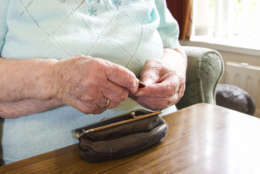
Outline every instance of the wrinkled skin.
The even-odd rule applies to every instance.
[[[46,111],[64,105],[69,105],[87,114],[97,114],[109,109],[117,106],[129,96],[130,96],[140,104],[148,108],[155,110],[160,110],[177,103],[183,95],[185,88],[185,82],[187,58],[181,47],[176,49],[164,49],[164,54],[162,58],[151,59],[146,62],[142,72],[140,80],[145,83],[145,87],[138,89],[139,79],[129,70],[121,66],[102,59],[83,56],[78,56],[62,60],[50,59],[25,59],[21,60],[0,58],[0,63],[1,67],[0,72],[1,89],[0,98],[0,116],[4,118],[14,118]]]
[[[72,106],[83,112],[87,114],[96,114],[104,112],[107,108],[113,108],[117,106],[128,97],[129,93],[135,94],[138,89],[138,85],[139,81],[133,73],[127,69],[121,66],[108,61],[102,59],[86,57],[82,56],[78,56],[78,57],[67,59],[57,63],[56,67],[56,78],[57,98],[61,100],[64,104]],[[107,106],[107,99],[109,99],[109,106]]]
[[[183,97],[185,89],[185,75],[186,70],[185,55],[177,54],[173,53],[177,56],[181,56],[185,59],[182,68],[181,66],[177,68],[174,64],[174,62],[169,59],[174,59],[174,57],[165,57],[166,61],[162,59],[152,59],[147,61],[144,66],[141,76],[141,80],[145,85],[145,87],[140,89],[133,97],[139,104],[151,109],[156,110],[160,110],[168,107],[177,103]],[[180,68],[184,69],[183,73],[176,73],[177,69]]]

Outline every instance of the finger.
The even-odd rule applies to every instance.
[[[103,96],[109,100],[109,106],[105,106],[109,109],[116,107],[123,101],[127,99],[128,97],[129,92],[126,89],[119,86],[109,81],[108,81],[103,85],[102,90]]]
[[[159,74],[159,73],[157,70],[153,69],[144,69],[144,71],[143,71],[140,79],[145,85],[149,85],[154,84],[160,79]]]
[[[160,72],[162,68],[162,63],[160,61],[153,59],[151,59],[147,61],[146,62],[144,66],[143,70],[141,74],[141,79],[140,77],[141,81],[142,81],[147,85],[153,84],[157,82],[159,80],[160,76]]]
[[[107,63],[107,67],[109,67],[105,69],[105,72],[107,79],[116,84],[127,89],[128,90],[133,94],[137,92],[138,88],[139,81],[136,77],[134,73],[127,69],[121,66],[111,63]]]
[[[121,102],[116,101],[112,101],[108,107],[108,109],[111,109],[116,107],[120,105]]]
[[[185,90],[185,84],[182,84],[180,88],[179,89],[178,93],[180,98],[182,98],[184,96]]]
[[[178,94],[175,95],[171,97],[166,98],[150,97],[138,97],[136,100],[138,103],[148,108],[155,110],[160,110],[168,107],[177,103],[179,100]]]
[[[105,108],[106,108],[107,103],[106,99],[103,94],[101,90],[92,88],[93,89],[88,89],[90,94],[91,95],[83,95],[77,98],[82,102],[87,103],[89,104],[96,105],[97,105],[97,107],[102,109]]]
[[[98,107],[99,108],[103,110],[107,108],[108,108],[109,105],[111,100],[107,98],[102,95],[102,97],[100,97],[97,101],[96,99],[95,103]]]
[[[78,102],[82,104],[80,105],[82,106],[78,105],[79,107],[79,109],[83,109],[82,111],[86,114],[99,114],[107,110],[107,108],[105,107],[99,106],[98,104],[94,103],[87,103],[80,101]]]
[[[123,101],[127,98],[129,93],[126,89],[119,86],[109,81],[108,81],[104,83],[103,84],[101,90],[103,94],[103,96],[111,100],[111,102],[119,102]]]
[[[174,95],[174,94],[178,92],[179,88],[180,82],[178,77],[174,75],[169,75],[165,78],[159,83],[148,85],[146,87],[139,89],[139,90],[136,94],[136,96],[157,97],[170,97]]]
[[[70,99],[70,102],[69,100],[68,105],[69,105],[73,107],[86,114],[96,114],[101,113],[105,111],[105,109],[103,108],[98,107],[96,104],[94,104],[82,101],[78,99]]]
[[[106,111],[108,109],[106,108],[98,108],[98,109],[93,111],[92,114],[100,114]]]

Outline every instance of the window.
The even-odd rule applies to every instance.
[[[191,40],[207,40],[207,42],[214,42],[220,44],[228,45],[247,48],[251,48],[255,49],[260,50],[260,0],[194,0],[194,21],[193,34]]]

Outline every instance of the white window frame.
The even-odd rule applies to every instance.
[[[190,41],[183,41],[182,44],[187,45],[191,45],[207,47],[215,49],[222,51],[225,51],[239,53],[256,56],[260,56],[260,39],[259,42],[259,48],[253,47],[246,44],[239,44],[241,43],[234,44],[234,42],[230,42],[226,39],[216,39],[219,38],[224,38],[229,36],[233,32],[230,20],[232,20],[235,14],[230,8],[233,4],[232,5],[232,0],[216,0],[216,13],[209,12],[208,6],[209,0],[194,0],[194,23],[196,23],[196,29],[193,25],[193,33],[198,33],[202,35],[207,32],[211,33],[211,35],[203,36],[196,36],[193,34]],[[217,21],[212,25],[207,18],[209,14],[215,16],[211,16]],[[241,0],[245,5],[247,0]],[[214,27],[214,30],[210,31],[209,30]]]

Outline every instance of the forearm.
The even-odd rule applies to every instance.
[[[54,93],[52,67],[55,64],[56,60],[26,59],[21,60],[11,59],[4,59],[0,58],[0,117],[7,118],[13,118],[17,117],[41,112],[60,106],[61,102],[54,98]]]
[[[37,113],[43,112],[57,107],[61,106],[61,102],[57,100],[53,99],[49,100],[44,100],[30,99],[26,99],[28,100],[23,100],[15,102],[1,102],[0,105],[0,117],[5,118],[14,118],[32,114]]]
[[[0,58],[0,102],[13,102],[28,99],[35,99],[44,100],[51,99],[54,95],[54,82],[52,68],[56,62],[56,60],[50,59],[46,60],[38,59],[24,59],[20,60],[14,59],[4,59]]]
[[[164,55],[161,60],[162,60],[164,64],[168,66],[170,69],[175,71],[176,73],[184,78],[186,77],[187,61],[187,57],[185,53],[182,49],[183,48],[179,47],[175,49],[170,49],[168,48],[164,49]]]

